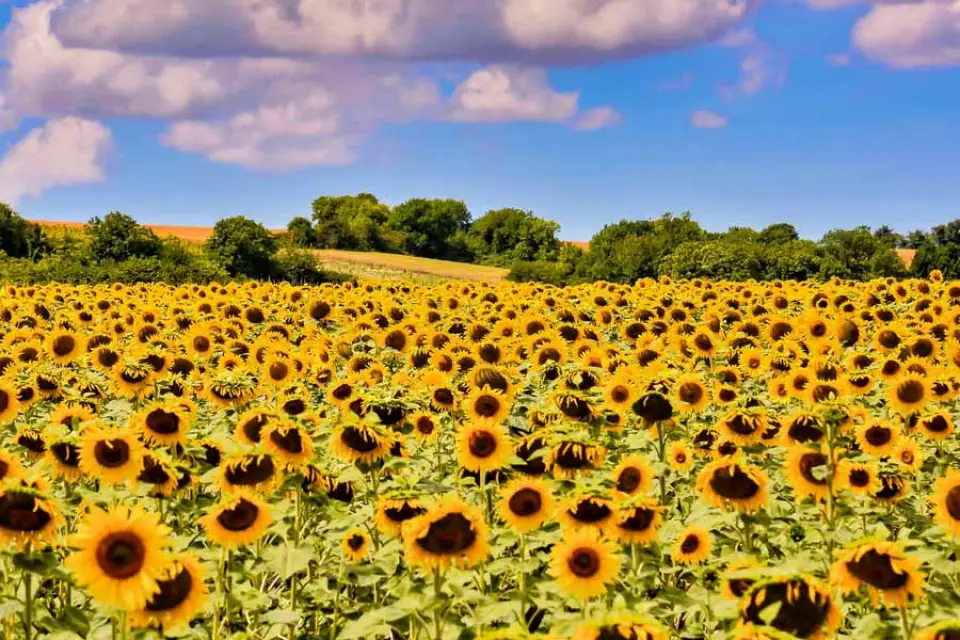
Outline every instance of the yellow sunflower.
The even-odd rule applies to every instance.
[[[907,415],[921,411],[931,399],[931,394],[928,381],[925,377],[912,373],[906,373],[887,384],[887,402],[893,409],[902,415]]]
[[[499,512],[504,521],[511,527],[521,532],[528,532],[538,529],[553,512],[553,494],[548,484],[542,480],[535,478],[518,478],[505,485],[500,491]]]
[[[786,479],[793,488],[799,500],[809,497],[820,500],[826,499],[830,489],[828,481],[829,461],[828,456],[816,449],[810,449],[802,447],[795,447],[789,451],[785,459],[784,472]]]
[[[768,498],[767,488],[768,480],[766,473],[760,468],[743,464],[734,459],[720,459],[706,466],[697,477],[696,488],[701,494],[702,499],[713,506],[745,512],[757,511],[765,506]]]
[[[476,423],[491,424],[496,424],[501,422],[509,415],[512,399],[501,392],[485,386],[471,392],[463,401],[463,405],[469,418]]]
[[[656,540],[662,520],[662,514],[663,508],[653,498],[635,497],[616,507],[613,519],[613,526],[607,528],[611,536],[623,544],[646,544]]]
[[[174,630],[189,623],[203,608],[207,595],[204,570],[198,559],[191,553],[179,554],[174,564],[157,583],[160,591],[149,597],[144,608],[130,613],[129,620],[131,627],[136,628],[156,627],[165,630]]]
[[[228,496],[198,521],[205,528],[207,539],[228,549],[255,543],[265,534],[273,520],[267,504],[253,492],[242,490]]]
[[[461,467],[469,471],[486,473],[500,469],[506,466],[514,454],[514,447],[503,428],[495,423],[466,424],[458,433],[458,461]]]
[[[603,539],[596,531],[589,529],[581,529],[565,537],[553,547],[550,559],[550,572],[554,577],[559,587],[567,594],[578,599],[587,600],[605,593],[609,585],[614,582],[619,574],[622,561],[613,542]]]
[[[680,534],[671,551],[671,557],[676,564],[689,565],[698,564],[708,559],[712,551],[713,543],[712,534],[700,525],[693,524],[686,527]]]
[[[866,540],[850,546],[839,552],[837,558],[831,569],[831,582],[845,593],[855,593],[864,585],[867,589],[872,603],[875,607],[880,600],[888,607],[905,607],[921,598],[925,577],[919,570],[919,562],[909,557],[904,551],[899,543],[879,540]]]
[[[820,640],[833,634],[841,624],[841,614],[838,606],[827,589],[815,580],[806,576],[797,575],[780,577],[755,582],[741,599],[738,629],[742,631],[753,626],[769,627],[791,638],[806,638],[812,640]],[[779,640],[785,636],[755,635],[737,635],[738,640],[744,638]]]
[[[660,623],[635,614],[625,613],[607,616],[598,621],[585,622],[577,627],[573,633],[572,640],[668,640],[669,634]]]
[[[352,562],[359,562],[365,559],[369,556],[371,540],[366,531],[360,528],[354,528],[347,532],[342,539],[341,548],[343,554],[346,559]]]
[[[866,453],[877,458],[889,457],[898,444],[901,436],[900,426],[888,421],[869,421],[860,426],[856,432],[856,440],[862,450]]]
[[[350,423],[338,427],[331,436],[328,445],[331,452],[336,456],[348,462],[357,462],[370,463],[384,458],[389,452],[393,439],[387,434],[381,432],[371,425],[356,423]]]
[[[11,477],[4,481],[2,493],[0,497],[0,542],[16,545],[21,550],[28,546],[35,550],[39,550],[56,542],[63,518],[57,505],[41,492]]]
[[[930,498],[934,511],[934,522],[939,525],[953,538],[960,538],[960,470],[954,469],[949,469],[945,477],[940,478],[936,481],[933,492]]]
[[[80,437],[79,456],[79,468],[90,477],[99,479],[102,483],[113,484],[121,484],[136,479],[143,467],[144,448],[141,442],[130,431],[97,426],[86,430]]]
[[[668,446],[666,457],[669,465],[673,470],[680,472],[688,471],[693,466],[694,458],[691,448],[685,442],[675,441]]]
[[[289,467],[300,468],[312,460],[314,453],[313,440],[310,433],[300,426],[289,420],[278,420],[269,422],[262,432],[264,449]]]
[[[405,522],[402,527],[405,560],[412,565],[426,569],[454,567],[471,568],[484,560],[491,553],[487,543],[488,529],[479,510],[466,504],[457,496],[447,496],[423,513]]]
[[[653,483],[653,469],[644,457],[637,455],[632,455],[623,459],[612,472],[611,478],[615,484],[615,490],[620,494],[631,496],[648,492]]]
[[[378,530],[386,536],[395,537],[401,534],[404,523],[427,512],[420,500],[410,497],[386,497],[379,498],[375,508],[375,523]]]
[[[173,561],[170,552],[170,530],[160,523],[158,515],[138,507],[117,506],[107,512],[94,505],[80,521],[76,533],[70,537],[69,544],[74,550],[64,560],[65,567],[73,573],[76,583],[83,588],[90,597],[105,605],[131,611],[144,609],[151,598],[161,593],[159,582],[167,576]]]

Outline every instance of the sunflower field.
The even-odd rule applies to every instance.
[[[0,306],[0,541],[2,548],[0,620],[4,639],[136,638],[386,640],[606,640],[842,638],[956,639],[960,637],[960,456],[955,423],[960,395],[960,286],[933,273],[929,280],[807,283],[639,282],[632,286],[599,283],[574,287],[456,282],[433,286],[393,283],[300,287],[278,284],[5,287]]]

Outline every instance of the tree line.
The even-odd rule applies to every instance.
[[[94,219],[79,233],[52,232],[24,219],[0,202],[0,280],[24,282],[164,281],[174,283],[251,278],[308,283],[336,280],[339,276],[323,271],[311,249],[337,249],[387,252],[510,268],[509,279],[561,285],[595,281],[630,283],[642,278],[753,280],[824,280],[834,277],[861,281],[879,277],[925,276],[937,268],[948,278],[960,278],[960,220],[902,236],[887,226],[831,230],[818,240],[802,239],[792,224],[776,223],[759,230],[735,226],[722,233],[706,231],[688,212],[678,215],[668,213],[651,220],[624,220],[608,224],[591,238],[587,250],[558,240],[559,224],[518,208],[500,208],[474,219],[466,205],[460,200],[415,198],[392,207],[366,192],[356,195],[322,196],[312,202],[312,216],[291,219],[284,234],[274,234],[253,220],[238,215],[218,221],[209,240],[200,247],[172,238],[161,238],[126,214],[115,212]],[[915,249],[912,265],[905,264],[896,249]]]
[[[321,268],[315,256],[283,236],[278,237],[259,223],[241,216],[226,218],[216,223],[208,240],[200,246],[172,237],[159,237],[149,228],[139,224],[129,215],[117,211],[94,218],[81,230],[46,228],[26,220],[6,204],[0,202],[0,281],[22,284],[27,283],[62,282],[73,284],[160,282],[172,284],[221,282],[236,279],[283,280],[299,284],[314,284],[345,279]]]

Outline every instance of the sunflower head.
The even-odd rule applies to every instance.
[[[353,562],[358,562],[367,558],[369,554],[371,541],[369,536],[365,530],[360,528],[354,528],[347,532],[342,539],[341,548],[345,558]]]
[[[698,564],[705,561],[711,555],[713,544],[712,534],[701,526],[694,524],[688,526],[682,531],[673,546],[671,556],[675,563],[685,565]]]
[[[921,598],[924,582],[924,576],[919,570],[919,562],[909,557],[899,543],[879,540],[865,540],[848,547],[837,554],[837,560],[831,568],[831,582],[846,593],[856,592],[862,587],[866,588],[874,605],[881,601],[887,606],[903,607]]]
[[[539,479],[533,478],[519,478],[512,481],[502,488],[500,492],[501,498],[499,505],[500,514],[510,527],[522,532],[536,531],[553,512],[553,498],[551,489],[547,483]]]
[[[200,520],[208,538],[213,542],[226,548],[233,548],[254,543],[264,535],[272,522],[269,506],[255,493],[247,489],[241,489],[226,497]]]
[[[202,609],[207,595],[207,588],[204,581],[205,573],[200,561],[191,553],[179,554],[171,568],[157,581],[158,591],[149,598],[143,610],[131,612],[129,619],[131,626],[135,628],[157,627],[167,630],[175,629],[190,622]]]
[[[479,511],[463,502],[459,497],[453,496],[442,499],[424,513],[411,519],[403,524],[404,556],[409,563],[427,569],[457,566],[468,568],[473,567],[487,557],[489,550],[487,542],[488,530]]]
[[[804,576],[787,576],[755,582],[741,599],[739,621],[741,628],[748,625],[767,626],[792,637],[805,638],[817,637],[831,633],[840,625],[840,612],[829,591],[811,578]]]
[[[551,553],[550,570],[560,588],[570,596],[583,600],[587,600],[605,593],[608,587],[617,577],[622,562],[614,543],[601,537],[597,531],[590,529],[581,529],[563,538],[561,542],[555,545]]]
[[[722,458],[704,467],[697,478],[696,486],[705,501],[715,506],[744,512],[760,510],[766,503],[768,497],[767,490],[768,478],[761,468],[744,464],[736,459]]]

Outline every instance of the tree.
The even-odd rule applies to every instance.
[[[275,273],[273,260],[278,248],[277,238],[261,224],[242,216],[235,216],[218,221],[215,225],[212,234],[206,243],[206,249],[226,270],[230,275],[254,278],[269,278]]]
[[[0,250],[13,258],[30,257],[46,252],[48,246],[44,232],[40,225],[30,222],[23,218],[8,205],[0,201]]]
[[[788,223],[776,223],[767,226],[760,232],[757,241],[766,245],[781,245],[799,240],[799,235],[795,227]]]
[[[824,235],[821,241],[824,255],[821,265],[821,274],[825,277],[837,276],[843,278],[862,280],[878,277],[903,275],[905,268],[892,246],[878,240],[865,225],[849,230],[833,230]]]
[[[316,235],[312,224],[310,220],[301,216],[297,216],[290,221],[287,226],[287,230],[290,240],[295,246],[304,247],[313,247],[316,243]]]
[[[376,197],[368,193],[362,193],[355,196],[323,196],[313,201],[313,214],[317,243],[318,247],[370,251],[381,251],[393,249],[382,232],[386,226],[390,213],[390,208],[385,204],[380,203]]]
[[[515,260],[526,261],[547,261],[556,259],[560,244],[557,235],[560,227],[557,223],[539,218],[529,211],[510,208],[489,211],[473,223],[470,230],[471,244],[477,255],[490,261],[507,264]]]
[[[96,261],[105,260],[123,261],[137,256],[143,258],[156,256],[161,252],[162,242],[153,231],[139,224],[129,215],[115,211],[108,214],[102,219],[98,217],[91,219],[85,230],[89,239],[89,249],[92,259]]]
[[[661,261],[659,272],[677,279],[703,278],[728,280],[732,281],[759,280],[765,277],[764,265],[765,253],[762,245],[756,242],[740,240],[737,233],[732,238],[728,237],[706,241],[690,241],[680,245]]]
[[[462,201],[450,199],[432,199],[414,198],[394,207],[389,216],[389,227],[403,233],[403,250],[413,255],[432,258],[460,258],[461,249],[450,245],[450,239],[469,230],[471,219],[470,211]]]

